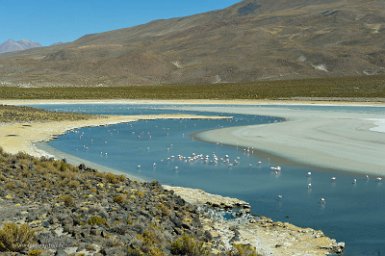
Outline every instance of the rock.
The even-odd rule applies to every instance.
[[[344,251],[345,247],[345,243],[343,242],[339,242],[333,247],[333,251],[338,254],[340,254]]]
[[[82,171],[86,170],[86,168],[85,163],[84,165],[83,163],[79,165],[78,168],[78,169]]]
[[[55,256],[68,256],[68,252],[67,254],[63,249],[60,249],[56,251]]]
[[[163,188],[167,190],[172,191],[178,195],[186,201],[194,205],[208,205],[215,208],[226,209],[242,209],[245,213],[249,213],[251,208],[247,202],[237,199],[233,198],[225,197],[218,195],[211,194],[201,190],[197,189],[186,188],[169,186],[164,185]]]
[[[44,228],[49,228],[50,226],[50,222],[48,221],[44,221],[42,224]]]
[[[73,254],[77,252],[78,247],[66,247],[68,248],[64,248],[64,252],[68,254]]]
[[[176,227],[181,228],[183,223],[182,222],[177,216],[174,217],[173,218],[172,216],[171,221]]]

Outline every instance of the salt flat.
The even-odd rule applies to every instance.
[[[377,132],[385,133],[385,119],[371,119],[369,120],[374,121],[374,124],[377,125],[369,130]]]
[[[226,128],[204,132],[197,135],[201,140],[238,146],[250,147],[300,163],[338,170],[381,176],[385,176],[385,133],[378,132],[378,121],[380,114],[357,113],[350,111],[314,110],[307,110],[287,108],[274,108],[263,106],[252,106],[246,107],[189,107],[184,109],[230,113],[274,116],[285,118],[284,122],[268,124]]]

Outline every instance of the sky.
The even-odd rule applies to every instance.
[[[8,39],[20,40],[21,39],[26,39],[38,42],[44,45],[49,45],[55,43],[72,41],[86,34],[101,32],[143,24],[153,20],[176,17],[180,17],[223,8],[232,5],[240,0],[16,0],[0,0],[0,43]]]

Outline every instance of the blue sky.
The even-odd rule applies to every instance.
[[[0,42],[10,39],[28,39],[47,45],[57,42],[66,42],[74,40],[86,34],[105,31],[127,27],[145,23],[157,19],[179,17],[227,7],[239,1],[240,0],[123,0],[10,0],[0,0]]]

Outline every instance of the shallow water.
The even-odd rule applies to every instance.
[[[114,125],[106,127],[82,128],[68,133],[49,143],[49,145],[63,152],[149,180],[158,180],[162,183],[181,186],[201,188],[209,192],[240,198],[251,203],[255,214],[269,216],[275,220],[288,221],[300,226],[307,226],[317,229],[322,229],[327,235],[347,243],[346,255],[385,255],[385,184],[375,181],[373,176],[368,181],[364,175],[355,175],[312,167],[298,165],[257,152],[247,152],[245,149],[197,141],[193,140],[193,133],[223,127],[283,121],[272,117],[260,117],[248,115],[233,115],[233,119],[227,120],[154,120]],[[177,113],[180,111],[159,109],[155,106],[149,107],[145,105],[39,105],[38,107],[54,110],[107,114],[142,114]],[[385,108],[351,107],[322,107],[310,106],[311,110],[359,112],[385,114]],[[177,155],[190,156],[194,153],[198,155],[209,156],[207,163],[203,160],[187,162],[177,159]],[[270,167],[281,165],[282,172],[274,172]],[[307,109],[303,106],[291,106],[288,108]],[[218,158],[217,165],[213,161],[213,152]],[[306,176],[309,171],[313,172],[310,178]],[[325,203],[320,203],[320,198],[325,198]],[[332,182],[330,177],[336,177],[336,181]],[[311,189],[307,188],[309,183],[312,183]],[[357,183],[353,184],[353,179],[357,179]]]

